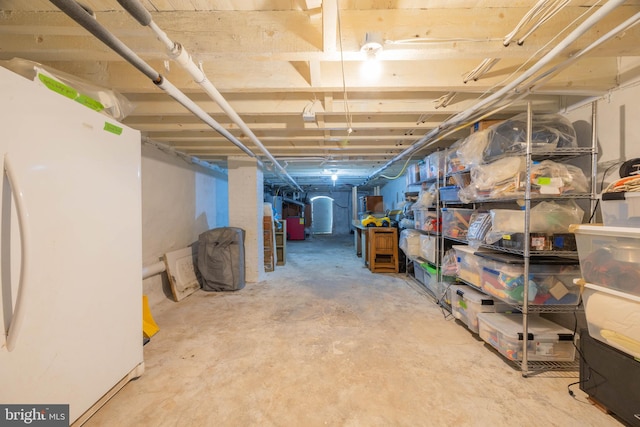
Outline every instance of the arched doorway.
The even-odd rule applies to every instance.
[[[318,196],[311,199],[312,234],[332,234],[333,226],[333,204],[334,200],[332,198],[325,196]]]

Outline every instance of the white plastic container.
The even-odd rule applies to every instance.
[[[640,360],[640,296],[628,294],[600,286],[587,283],[583,295],[586,319],[588,324],[589,335],[596,339],[620,350]]]
[[[425,259],[430,262],[435,263],[436,259],[436,255],[437,237],[429,235],[421,235],[420,238],[421,256]]]
[[[529,315],[527,357],[529,361],[573,361],[575,357],[574,336],[573,332],[541,317]],[[486,342],[492,346],[508,359],[518,361],[522,360],[523,342],[523,323],[522,314],[488,313],[478,313],[479,336]]]
[[[572,261],[553,258],[548,260],[542,260],[538,258],[531,258],[529,267],[528,302],[532,305],[577,305],[580,300],[580,288],[572,282],[580,274],[580,267],[576,265],[564,265]],[[490,253],[479,252],[480,256],[484,258],[481,264],[481,286],[483,291],[510,304],[524,305],[524,261],[522,257],[499,253]],[[551,265],[546,262],[555,262],[560,264]],[[536,262],[545,262],[540,265]]]
[[[424,271],[424,284],[437,298],[439,297],[438,276],[438,269],[432,266],[424,263],[421,267]]]
[[[468,329],[477,334],[479,331],[477,314],[479,313],[512,312],[512,307],[507,304],[494,300],[493,298],[467,285],[451,285],[450,290],[450,302],[453,316],[467,325]]]
[[[414,211],[415,229],[423,231],[432,231],[436,232],[436,217],[436,212],[425,209],[416,209]]]
[[[603,222],[605,226],[629,227],[640,227],[640,192],[616,192],[614,193],[604,193],[600,195],[600,203]]]
[[[490,212],[492,219],[492,229],[495,231],[499,231],[504,233],[513,232],[524,232],[525,218],[525,210],[501,209],[491,209]]]
[[[406,256],[411,257],[416,257],[420,256],[420,239],[421,233],[415,230],[409,229],[405,229],[400,232],[399,248],[404,252]]]
[[[466,239],[471,217],[474,211],[473,209],[449,208],[442,208],[442,230],[445,236],[460,239]]]
[[[445,151],[437,151],[432,153],[425,158],[425,162],[427,169],[427,179],[433,179],[440,178],[444,172],[446,153]]]
[[[589,225],[578,225],[572,229],[576,237],[582,276],[586,282],[638,296],[640,296],[640,228],[616,227]]]
[[[481,274],[482,270],[481,263],[482,259],[476,255],[474,255],[475,249],[466,245],[453,245],[452,247],[455,251],[456,255],[457,271],[457,276],[466,282],[481,288]]]

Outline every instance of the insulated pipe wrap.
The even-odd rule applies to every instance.
[[[160,74],[147,64],[123,43],[110,33],[96,21],[94,17],[90,14],[74,0],[49,0],[53,4],[92,34],[130,63],[149,78],[155,81],[160,78]]]
[[[143,26],[148,26],[152,20],[151,14],[147,11],[141,3],[137,1],[123,0],[118,0],[118,3]]]

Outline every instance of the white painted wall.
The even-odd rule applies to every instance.
[[[383,197],[383,201],[385,210],[391,210],[400,209],[404,204],[405,199],[404,194],[407,189],[405,176],[404,175],[399,178],[394,180],[390,180],[381,190],[381,194]]]
[[[597,102],[597,130],[598,152],[598,179],[597,188],[599,192],[602,179],[602,175],[607,168],[611,167],[604,180],[604,187],[619,178],[617,163],[634,158],[640,157],[640,123],[637,119],[640,115],[640,81],[636,81],[625,88],[611,92],[608,96]],[[567,117],[575,123],[591,122],[591,106],[588,105],[567,113]]]
[[[142,225],[143,265],[147,266],[158,262],[164,253],[186,247],[198,240],[199,234],[212,228],[228,226],[229,219],[227,203],[228,195],[228,181],[226,175],[189,163],[175,155],[166,153],[152,146],[142,145]],[[151,308],[171,301],[171,294],[167,279],[166,272],[149,278],[143,281],[143,291],[149,298]]]

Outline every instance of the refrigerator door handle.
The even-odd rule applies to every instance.
[[[25,315],[25,290],[27,281],[28,261],[28,250],[27,245],[29,233],[27,219],[28,215],[24,205],[23,194],[16,179],[8,154],[5,154],[4,161],[4,169],[15,203],[18,220],[18,224],[21,250],[20,271],[15,308],[8,327],[6,345],[8,351],[12,351],[15,347]],[[12,286],[9,282],[8,286]]]

